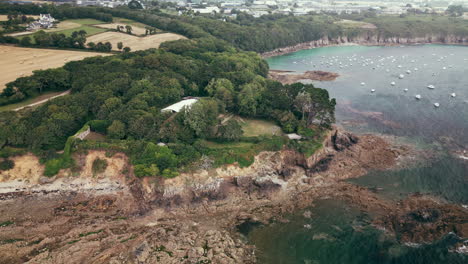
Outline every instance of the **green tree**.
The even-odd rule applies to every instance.
[[[118,42],[117,44],[117,48],[120,50],[122,50],[123,46],[123,43],[122,42]]]
[[[128,25],[125,25],[126,33],[131,34],[132,34],[132,26]]]
[[[191,128],[195,133],[198,137],[205,138],[211,136],[213,127],[217,124],[218,110],[218,105],[216,101],[212,99],[202,99],[190,107],[184,110],[184,124]]]
[[[447,13],[448,13],[453,16],[462,16],[465,10],[464,9],[462,5],[449,5],[447,9]]]
[[[212,79],[205,89],[209,95],[219,100],[219,101],[223,107],[229,110],[233,108],[234,104],[234,87],[232,83],[227,79],[222,78],[220,79]]]
[[[30,46],[31,44],[31,38],[28,36],[23,37],[20,41],[20,45],[23,46]]]
[[[111,125],[107,128],[107,133],[110,138],[117,139],[123,139],[125,136],[126,135],[125,124],[118,120],[114,120]]]
[[[239,140],[242,136],[243,135],[243,131],[241,126],[238,121],[235,120],[231,118],[231,119],[226,122],[226,123],[221,125],[218,129],[218,137],[229,141],[235,141]]]
[[[140,177],[147,177],[160,175],[159,174],[160,171],[156,164],[148,164],[150,165],[144,164],[138,164],[134,166],[134,170],[135,176]]]
[[[124,46],[123,51],[127,53],[131,51],[131,48],[129,47],[125,47]]]

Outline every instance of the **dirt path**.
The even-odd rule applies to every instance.
[[[28,105],[20,107],[13,109],[13,111],[18,111],[28,107],[31,107],[45,103],[48,101],[53,99],[59,97],[67,95],[71,93],[71,90],[68,90],[64,92],[57,95],[53,96],[49,98],[44,99],[34,103],[32,103]]]

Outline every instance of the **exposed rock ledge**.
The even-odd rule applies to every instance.
[[[339,75],[336,73],[321,71],[307,71],[301,74],[296,73],[289,71],[273,70],[269,70],[269,78],[276,80],[284,84],[290,84],[295,83],[301,80],[305,80],[326,81],[332,81],[336,79]]]
[[[468,45],[468,36],[461,36],[449,35],[445,36],[441,35],[429,35],[411,38],[401,37],[385,37],[378,34],[373,31],[370,31],[364,34],[361,34],[355,37],[346,37],[330,38],[326,36],[314,41],[306,42],[291,46],[280,48],[260,54],[264,58],[286,54],[301,50],[330,46],[345,45],[367,45],[371,46],[404,45],[431,44],[441,44],[464,45]]]
[[[63,190],[59,184],[54,192],[28,192],[22,189],[2,194],[0,202],[0,262],[13,263],[211,263],[255,263],[255,249],[241,241],[235,227],[245,221],[266,222],[276,219],[280,220],[283,213],[311,205],[314,200],[329,196],[353,201],[364,209],[395,208],[390,202],[380,200],[374,193],[341,180],[362,175],[371,169],[385,169],[405,166],[419,154],[409,147],[391,144],[380,137],[369,135],[356,136],[340,130],[332,130],[324,142],[324,147],[311,157],[287,150],[276,152],[264,152],[257,156],[254,164],[246,168],[232,166],[182,175],[162,183],[150,179],[138,180],[121,165],[121,153],[109,159],[103,151],[91,152],[82,159],[85,173],[92,162],[87,156],[105,158],[120,171],[114,172],[113,180],[127,186],[96,194],[90,189]],[[98,180],[103,175],[90,175],[90,182],[103,182]],[[42,183],[44,187],[54,183]],[[446,224],[446,220],[437,223]]]

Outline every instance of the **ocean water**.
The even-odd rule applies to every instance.
[[[374,171],[350,182],[377,190],[383,199],[398,200],[416,192],[433,195],[451,203],[468,204],[468,161],[455,157],[450,153],[468,148],[468,46],[422,45],[420,46],[382,47],[350,46],[328,47],[301,51],[267,59],[271,69],[297,71],[321,70],[339,73],[340,77],[331,82],[311,82],[318,87],[326,88],[338,103],[336,113],[337,123],[348,130],[360,133],[375,133],[393,135],[405,142],[410,142],[430,151],[436,157],[431,162],[405,169],[386,171]],[[249,241],[257,246],[259,263],[308,263],[312,264],[351,263],[468,263],[468,256],[449,250],[461,239],[449,234],[439,241],[415,247],[403,244],[370,225],[370,217],[342,201],[324,200],[310,208],[311,218],[305,217],[302,211],[289,216],[289,223],[275,223],[265,226],[258,226],[245,233]],[[428,89],[428,85],[433,85],[435,89]],[[416,99],[416,94],[422,98]]]

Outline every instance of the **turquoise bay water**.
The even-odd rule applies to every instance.
[[[321,70],[340,73],[340,77],[332,82],[313,82],[317,87],[326,88],[338,102],[336,114],[338,124],[353,132],[372,132],[394,135],[437,153],[438,158],[427,164],[417,167],[393,171],[375,171],[350,182],[377,190],[382,198],[396,201],[416,192],[431,194],[451,203],[468,204],[468,162],[450,155],[450,151],[468,149],[468,47],[457,46],[425,45],[401,47],[370,47],[358,46],[328,47],[302,51],[267,59],[271,69],[297,71]],[[256,227],[247,234],[248,239],[257,246],[259,263],[308,263],[312,264],[349,263],[468,263],[468,256],[449,251],[459,239],[449,234],[440,241],[416,247],[402,244],[369,225],[371,217],[358,211],[351,205],[339,201],[323,200],[309,210],[313,213],[311,218],[304,217],[302,212],[291,215],[288,223],[274,223],[268,226]],[[428,89],[427,85],[434,85],[435,89]],[[414,95],[420,95],[421,99],[417,100]]]

